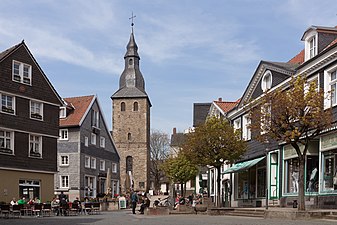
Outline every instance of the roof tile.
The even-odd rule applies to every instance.
[[[82,119],[86,112],[92,101],[95,97],[94,95],[89,95],[91,96],[84,96],[76,97],[64,98],[64,101],[68,104],[69,108],[72,108],[68,111],[67,109],[67,117],[65,118],[60,118],[59,123],[60,127],[76,126],[80,126],[81,119]]]

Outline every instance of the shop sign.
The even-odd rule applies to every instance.
[[[331,134],[329,134],[322,137],[321,138],[320,142],[321,146],[320,146],[321,151],[323,151],[335,148],[337,147],[337,134],[335,133]]]
[[[298,157],[296,150],[291,146],[293,145],[287,144],[289,145],[285,145],[283,151],[283,155],[284,159],[288,159]],[[309,143],[308,152],[307,150],[307,155],[317,155],[318,153],[318,142],[314,141],[314,142]],[[298,144],[301,152],[302,154],[304,150],[304,145],[300,144]]]

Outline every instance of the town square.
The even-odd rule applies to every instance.
[[[0,15],[0,224],[195,224],[333,224],[337,219],[337,15],[334,1],[300,0],[209,1],[195,0],[152,1],[140,0],[90,0],[30,1],[3,1]]]

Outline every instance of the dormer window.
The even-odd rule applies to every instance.
[[[272,87],[272,75],[271,70],[270,72],[269,70],[265,72],[262,78],[261,87],[263,92],[267,91],[268,90]]]
[[[32,72],[32,68],[31,65],[25,64],[17,61],[13,61],[12,72],[13,77],[13,81],[19,82],[25,84],[31,85]]]
[[[60,107],[59,117],[62,118],[66,118],[67,114],[66,116],[66,107]]]
[[[301,39],[305,41],[305,61],[310,59],[317,55],[318,53],[318,45],[317,32],[313,31],[310,32],[306,34],[304,39]]]
[[[315,56],[317,51],[316,48],[317,50],[316,41],[316,37],[314,36],[308,41],[309,45],[309,58],[311,58]]]

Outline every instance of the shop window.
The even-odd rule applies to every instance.
[[[337,190],[337,163],[336,161],[337,153],[332,151],[328,151],[330,152],[325,152],[323,155],[322,169],[323,175],[323,191],[327,192]]]
[[[294,158],[286,160],[285,161],[285,192],[288,193],[297,193],[298,191],[298,185],[299,173],[299,169],[298,158]]]
[[[306,184],[306,191],[309,192],[318,192],[318,160],[319,162],[318,156],[307,156],[307,163]]]
[[[28,199],[32,199],[36,198],[36,197],[40,199],[40,180],[19,180],[19,196],[25,196],[27,200]]]

